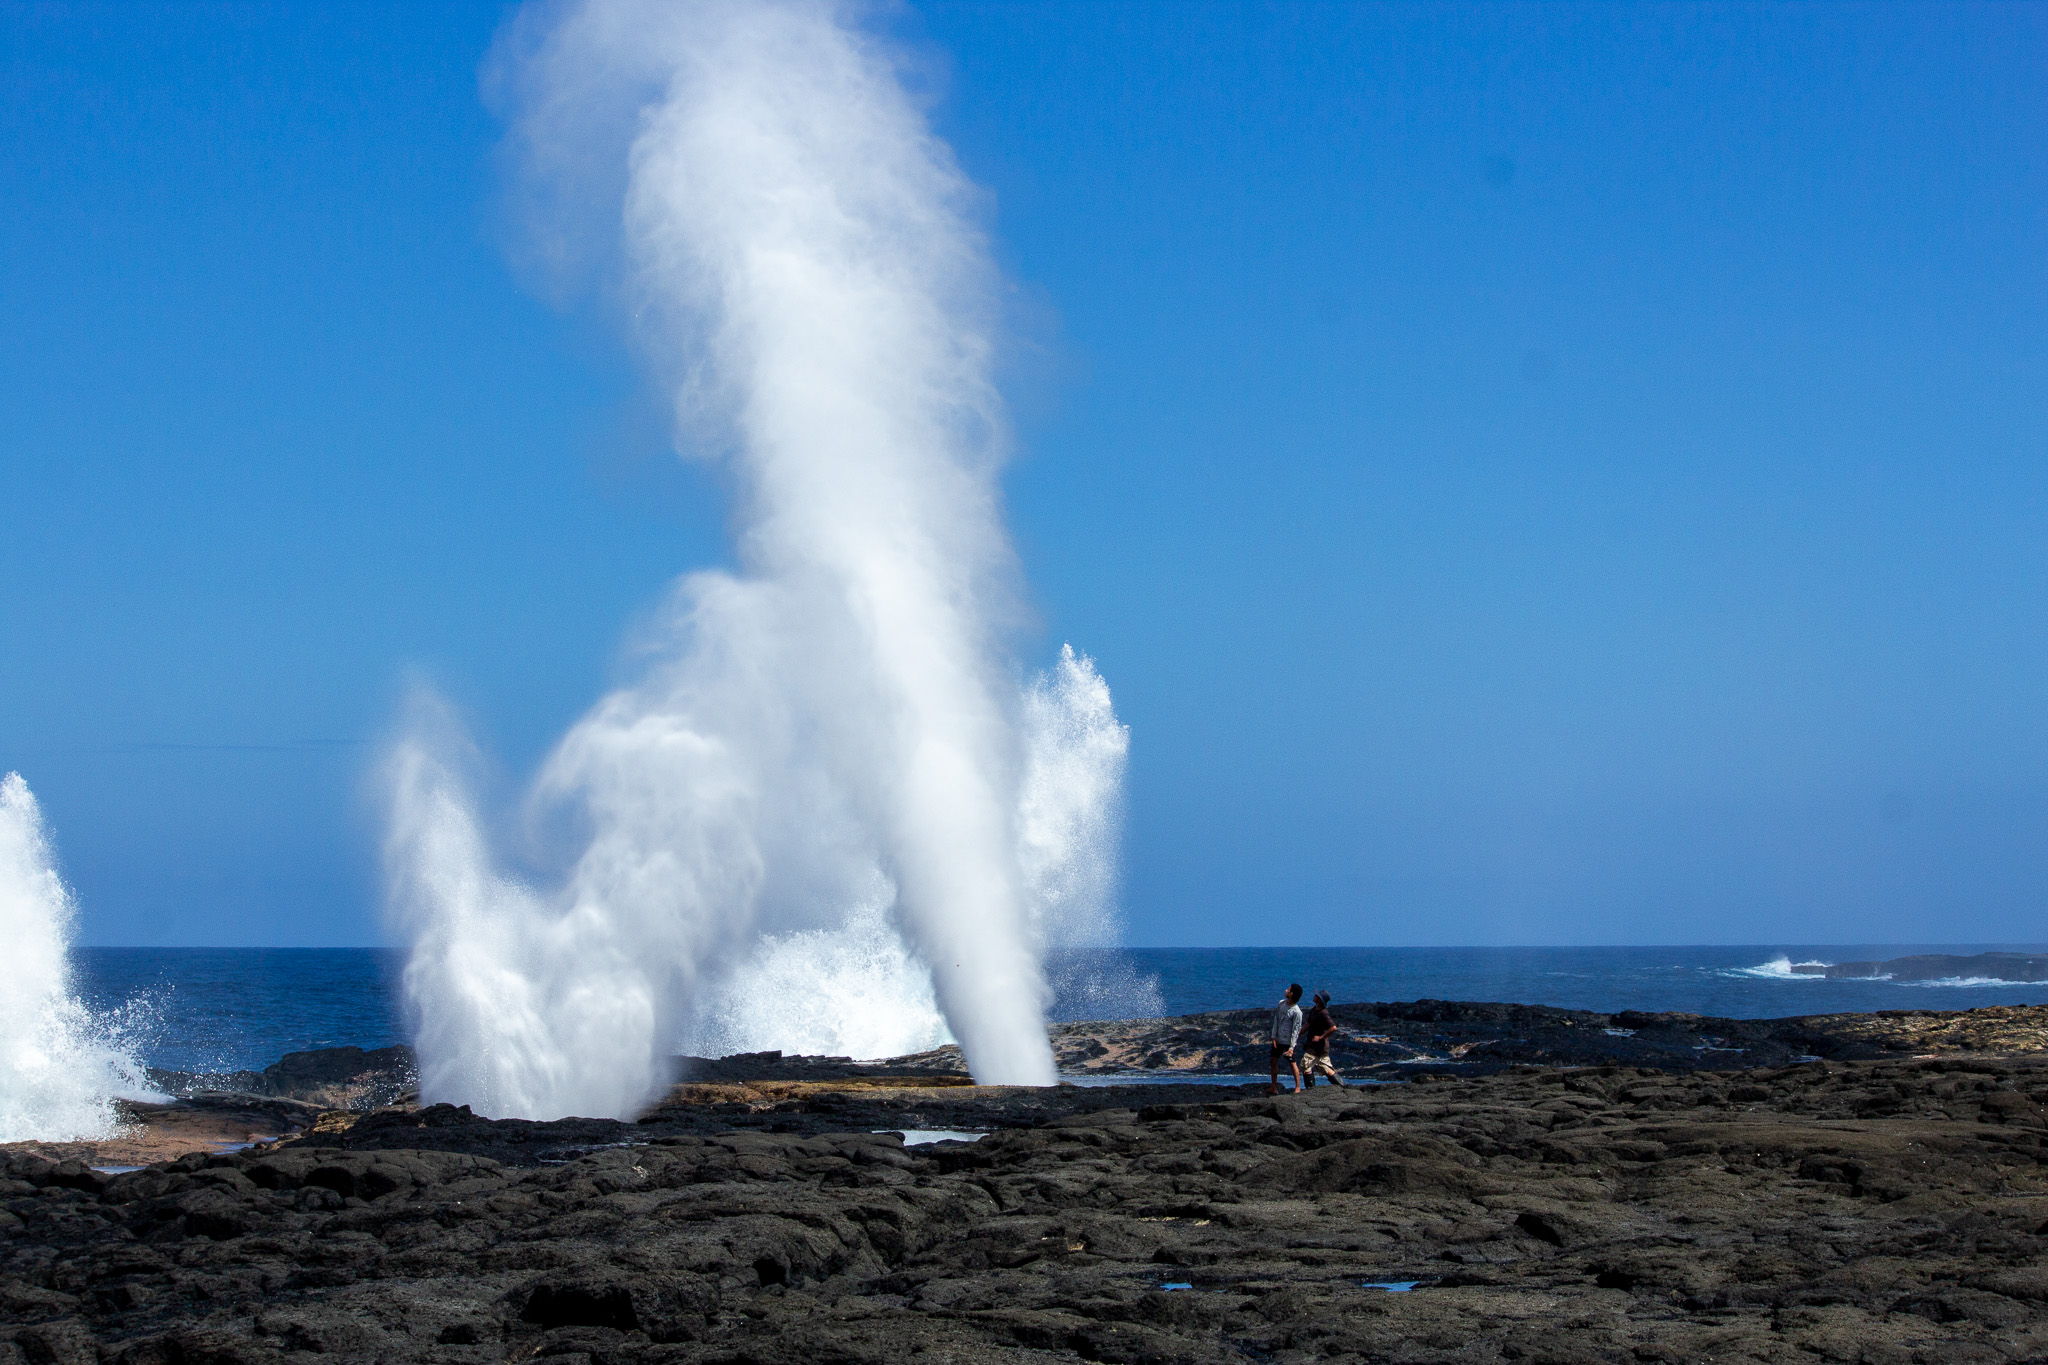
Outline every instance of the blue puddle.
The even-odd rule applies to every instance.
[[[1190,1290],[1193,1288],[1192,1283],[1178,1282],[1164,1283],[1158,1287],[1163,1291]]]

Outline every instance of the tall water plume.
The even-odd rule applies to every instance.
[[[579,214],[610,184],[623,280],[642,339],[691,442],[724,451],[736,485],[738,574],[700,573],[680,581],[653,631],[644,672],[576,723],[543,765],[525,806],[529,830],[569,831],[573,853],[553,876],[506,872],[474,802],[460,727],[424,694],[389,762],[391,911],[414,947],[404,980],[417,1021],[423,1093],[498,1115],[627,1114],[660,1083],[667,1049],[773,1047],[884,1056],[956,1039],[983,1081],[1049,1084],[1045,958],[1113,941],[1114,829],[1126,737],[1092,662],[1068,649],[1047,677],[1023,681],[1005,645],[1018,611],[1016,570],[999,511],[1005,420],[992,379],[995,276],[971,214],[976,194],[901,85],[892,55],[828,3],[595,1],[529,12],[501,50],[519,150],[571,246]]]
[[[141,1067],[73,995],[67,949],[76,907],[56,868],[53,849],[36,800],[18,772],[0,777],[0,941],[7,949],[0,961],[0,1142],[97,1139],[112,1136],[118,1124],[115,1097],[151,1095]]]

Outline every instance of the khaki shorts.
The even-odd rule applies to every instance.
[[[1337,1079],[1337,1074],[1330,1057],[1327,1053],[1304,1052],[1301,1061],[1304,1073],[1312,1075],[1318,1073]]]

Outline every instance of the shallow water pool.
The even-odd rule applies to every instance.
[[[902,1134],[905,1146],[926,1145],[943,1141],[975,1142],[987,1136],[985,1131],[955,1130],[890,1129],[886,1130],[871,1130],[880,1133],[893,1132]]]

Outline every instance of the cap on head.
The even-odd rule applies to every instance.
[[[1330,1001],[1331,997],[1329,992],[1320,990],[1313,996],[1313,1003],[1318,1006],[1326,1006]]]
[[[1301,997],[1303,993],[1303,988],[1299,983],[1289,984],[1286,992],[1287,998],[1291,1001],[1298,1001]]]

